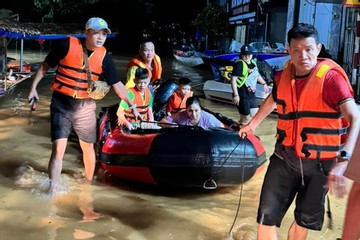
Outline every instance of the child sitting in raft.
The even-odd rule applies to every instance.
[[[191,85],[190,87],[191,80],[188,78],[180,78],[179,80],[179,84],[177,89],[172,95],[169,100],[167,104],[166,109],[167,116],[170,116],[180,111],[181,111],[185,110],[186,106],[186,102],[188,98],[193,96],[193,91],[191,91]]]
[[[147,69],[143,68],[137,68],[135,74],[134,82],[136,86],[128,88],[128,93],[130,98],[134,104],[131,108],[137,108],[137,110],[140,114],[142,119],[135,119],[132,110],[125,101],[121,100],[117,113],[118,121],[118,125],[122,126],[123,125],[130,130],[132,130],[140,126],[141,121],[154,121],[152,109],[153,97],[148,87],[150,81],[149,76]]]

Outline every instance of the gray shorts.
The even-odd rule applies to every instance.
[[[50,107],[51,115],[51,139],[52,141],[63,138],[68,138],[73,130],[82,141],[89,143],[95,143],[97,139],[96,124],[96,104],[94,100],[90,99],[74,99],[69,101],[65,98],[59,98],[53,97]]]

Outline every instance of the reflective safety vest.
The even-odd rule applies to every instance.
[[[127,90],[132,92],[134,96],[133,103],[136,104],[136,108],[142,118],[142,120],[148,120],[148,109],[151,98],[151,94],[149,88],[145,88],[144,98],[143,96],[139,90],[136,89],[138,88],[132,87],[134,88],[130,88]],[[125,108],[124,111],[125,118],[131,123],[134,122],[140,122],[140,120],[135,120],[135,116],[130,108]]]
[[[292,63],[287,64],[283,70],[277,88],[277,111],[278,115],[277,130],[277,141],[288,147],[294,147],[296,153],[298,157],[312,159],[331,159],[336,157],[337,153],[341,146],[341,136],[347,132],[347,127],[344,127],[342,114],[327,105],[323,98],[323,86],[325,77],[328,71],[332,69],[337,71],[346,79],[349,88],[352,93],[352,89],[349,81],[347,75],[341,67],[330,59],[324,59],[318,63],[312,71],[297,100],[293,66]]]
[[[243,65],[242,72],[242,77],[238,77],[237,81],[236,79],[237,85],[237,87],[240,88],[246,81],[248,77],[249,73],[249,68],[246,62],[240,58],[234,63],[240,62],[241,61]],[[253,59],[251,59],[251,63],[255,65],[256,68],[257,66],[256,61]]]
[[[155,55],[152,61],[153,61],[153,68],[152,72],[151,69],[145,64],[143,62],[141,58],[141,55],[138,55],[127,64],[126,67],[127,70],[133,66],[137,66],[142,68],[146,68],[148,70],[149,74],[149,79],[153,82],[156,80],[161,78],[162,71],[162,67],[160,58],[159,56],[155,54]]]
[[[174,92],[171,99],[171,102],[169,102],[169,105],[166,110],[168,111],[166,112],[171,112],[171,114],[173,114],[186,109],[186,102],[188,98],[193,96],[193,91],[191,91],[183,98],[181,98],[177,92]]]
[[[52,89],[66,95],[74,98],[79,99],[89,98],[87,91],[88,86],[87,75],[83,61],[83,48],[81,43],[79,39],[71,36],[69,38],[69,49],[67,54],[64,58],[60,60],[56,73],[55,79],[52,84]],[[106,54],[106,50],[103,46],[95,50],[88,58],[91,75],[93,81],[97,81],[99,77],[102,72],[102,63],[104,58]]]

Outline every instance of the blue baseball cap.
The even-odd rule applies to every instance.
[[[107,22],[103,19],[98,17],[93,17],[89,19],[86,24],[85,27],[86,30],[91,29],[98,31],[102,29],[105,29],[109,35],[111,32],[111,31],[108,27],[108,26]]]

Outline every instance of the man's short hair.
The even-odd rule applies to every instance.
[[[139,67],[139,68],[136,69],[135,74],[135,78],[138,79],[145,79],[149,77],[149,73],[147,69]]]
[[[287,36],[289,46],[292,39],[300,39],[305,38],[312,37],[315,39],[316,43],[319,43],[319,36],[318,32],[314,26],[310,24],[304,23],[298,23],[289,30]]]
[[[144,49],[145,44],[148,43],[152,43],[154,46],[154,43],[152,39],[148,38],[145,38],[141,40],[140,43],[139,49],[141,50]]]
[[[179,85],[190,85],[191,81],[189,78],[183,77],[184,78],[180,78],[178,82],[179,82]]]
[[[189,97],[186,102],[186,107],[187,109],[190,105],[194,104],[198,104],[200,107],[201,109],[201,104],[199,98],[195,97]]]

